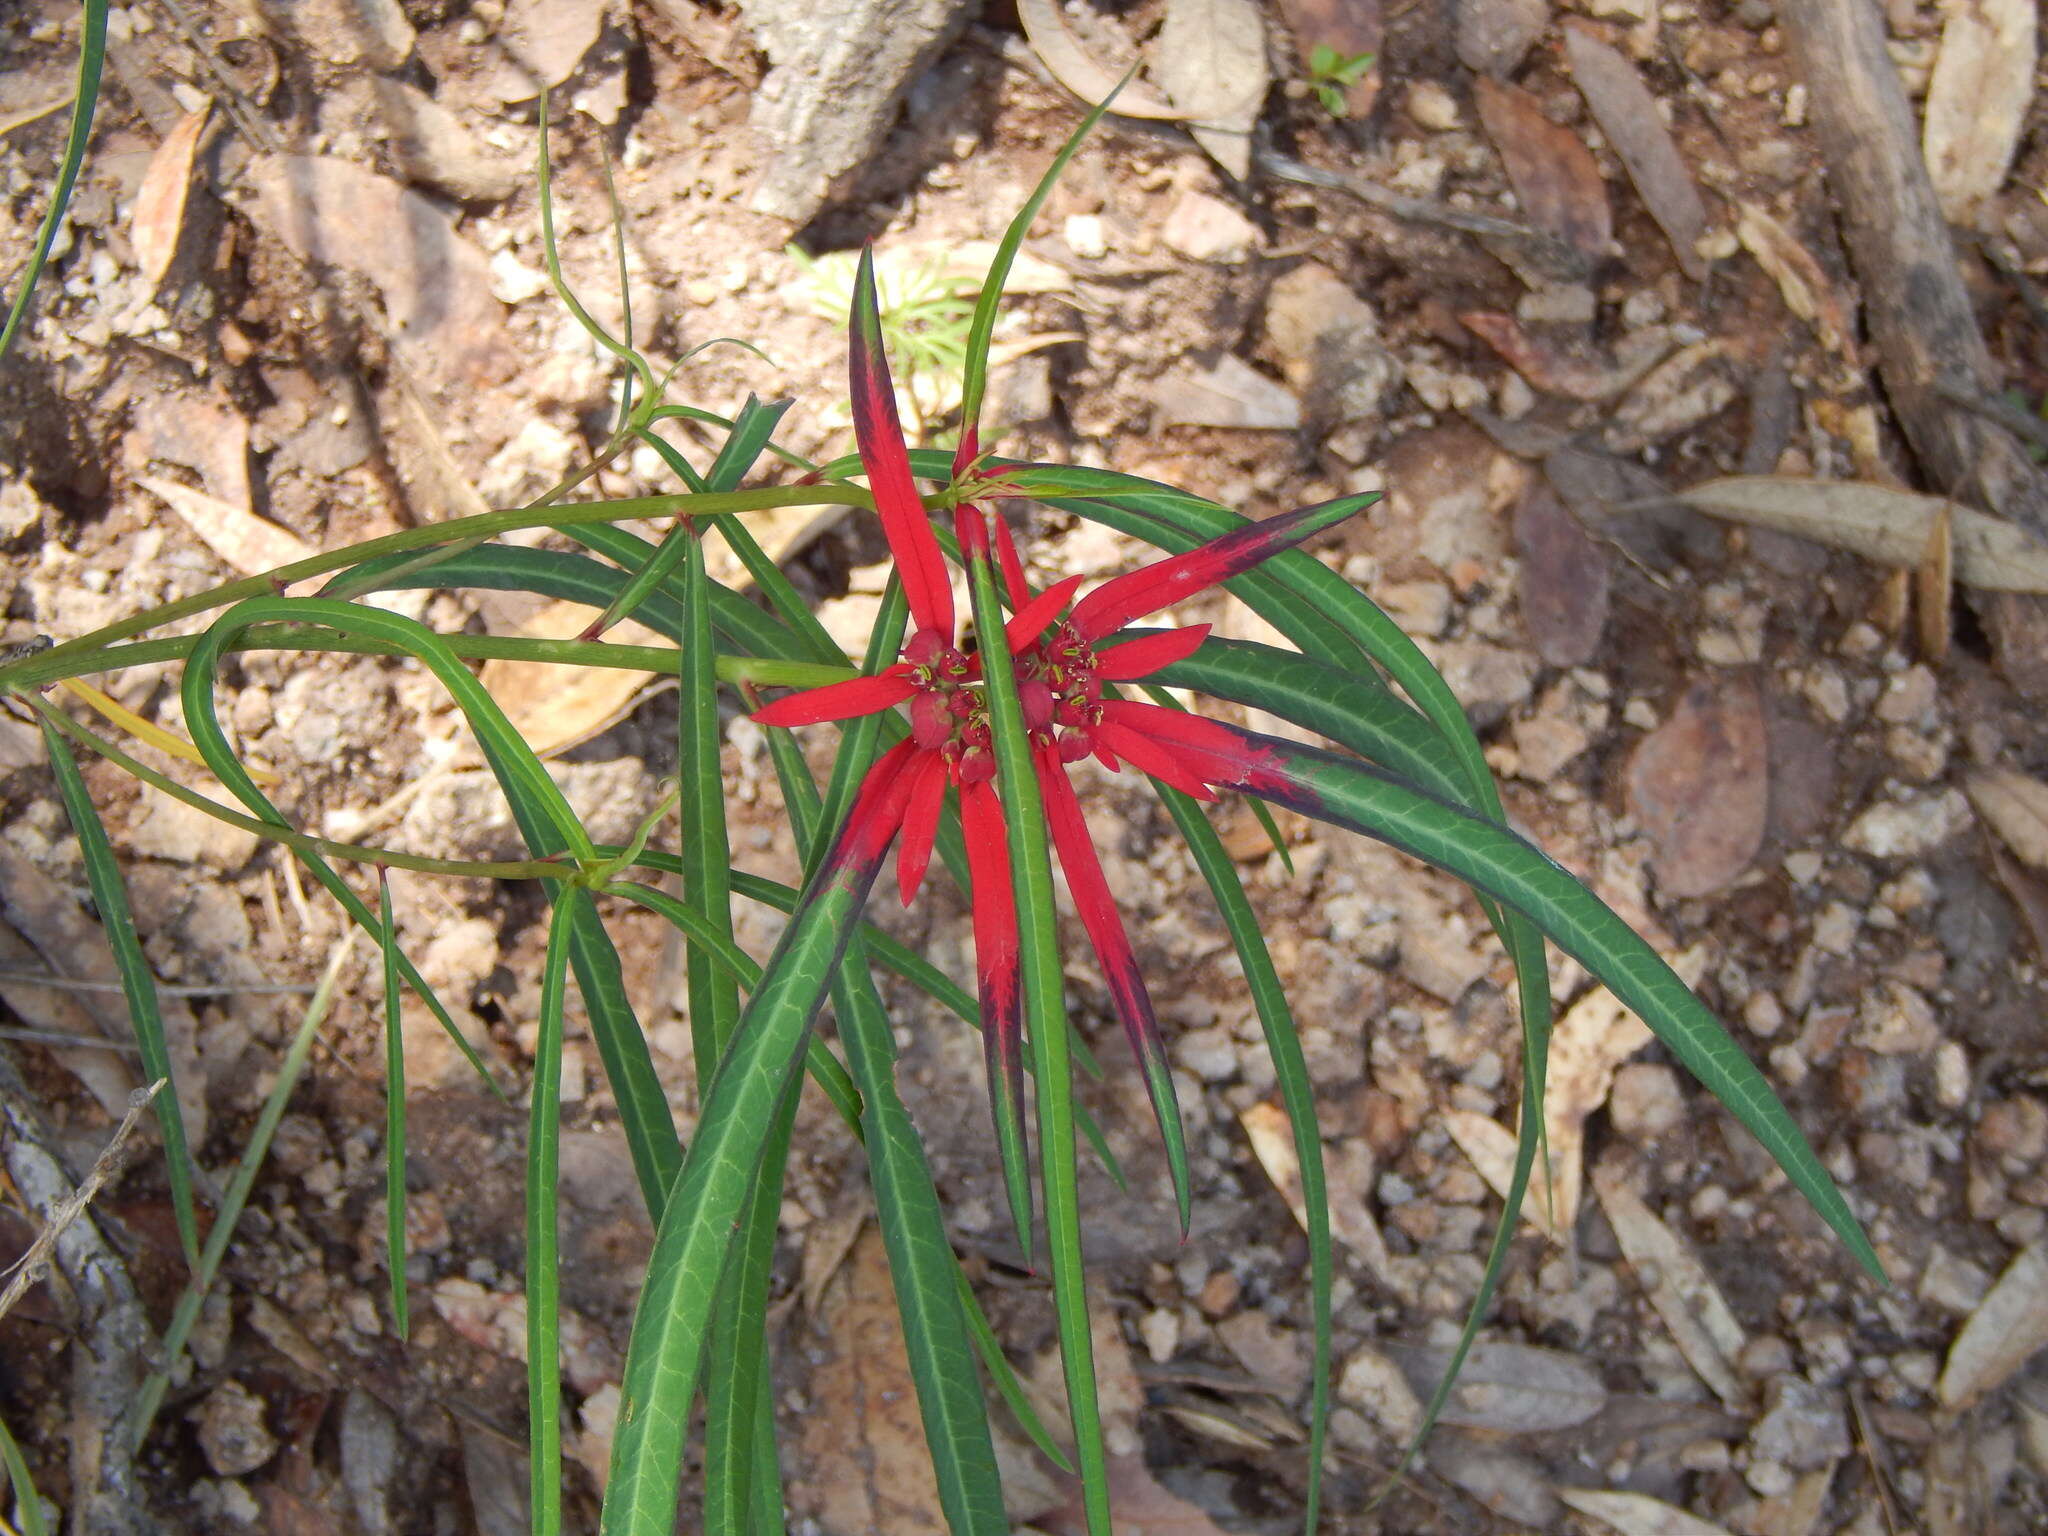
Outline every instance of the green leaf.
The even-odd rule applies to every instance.
[[[1048,835],[1008,648],[992,644],[981,651],[1010,854],[1019,927],[1025,1025],[1036,1065],[1041,1191],[1059,1337],[1089,1536],[1108,1536],[1111,1530],[1106,1464],[1096,1387],[1080,1228],[1071,1078]],[[986,543],[968,561],[974,618],[979,634],[1001,635],[1004,614]]]
[[[44,719],[42,731],[59,792],[78,839],[89,886],[113,955],[148,1081],[166,1080],[168,1086],[158,1094],[152,1106],[162,1132],[175,1221],[188,1265],[196,1268],[200,1252],[192,1193],[191,1158],[154,979],[136,933],[121,874],[105,830],[66,740]]]
[[[684,900],[730,937],[731,901],[725,798],[720,763],[720,733],[708,578],[701,538],[692,532],[687,538],[684,569],[686,631],[679,708],[680,849],[684,860]],[[699,1082],[709,1082],[736,1024],[739,1010],[737,984],[716,971],[698,945],[685,946],[689,1013]]]
[[[41,1499],[25,1457],[4,1420],[0,1418],[0,1467],[4,1467],[7,1484],[14,1492],[14,1519],[21,1536],[49,1536]]]
[[[48,207],[4,324],[0,326],[0,358],[5,356],[27,312],[34,291],[53,248],[88,147],[105,57],[110,0],[84,0],[78,72],[69,131]]]
[[[531,1099],[525,1190],[526,1220],[525,1276],[532,1528],[536,1536],[552,1536],[560,1531],[562,1470],[560,1410],[559,1263],[557,1216],[559,1205],[560,1097],[570,924],[564,917],[573,906],[591,906],[588,891],[566,886],[556,893],[543,969]]]
[[[1291,1008],[1236,867],[1194,799],[1153,779],[1152,785],[1182,835],[1228,929],[1261,1024],[1294,1139],[1309,1246],[1313,1350],[1311,1416],[1304,1526],[1305,1536],[1315,1536],[1321,1506],[1323,1458],[1328,1429],[1332,1332],[1331,1315],[1334,1265],[1322,1147],[1311,1080]]]
[[[406,1162],[407,1126],[400,984],[399,951],[387,871],[379,871],[379,941],[381,953],[385,1019],[386,1117],[386,1242],[394,1333],[402,1340],[409,1336],[409,1316],[406,1265],[406,1219],[407,1201]]]
[[[1371,766],[1316,749],[1244,732],[1240,734],[1269,756],[1247,787],[1249,791],[1313,817],[1365,833],[1437,866],[1519,912],[1602,982],[1647,1024],[1700,1081],[1748,1127],[1871,1275],[1883,1281],[1882,1266],[1852,1211],[1766,1080],[1719,1023],[1651,947],[1577,879],[1508,829],[1432,797]]]

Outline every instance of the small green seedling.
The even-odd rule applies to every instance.
[[[1318,43],[1311,49],[1308,60],[1307,82],[1323,106],[1334,118],[1345,118],[1348,114],[1347,91],[1375,65],[1376,55],[1370,51],[1347,56],[1327,43]]]

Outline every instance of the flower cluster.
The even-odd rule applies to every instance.
[[[1132,624],[1251,568],[1349,515],[1356,501],[1311,507],[1241,527],[1198,547],[1117,577],[1075,601],[1083,576],[1071,575],[1033,596],[1004,523],[965,501],[956,508],[955,525],[963,555],[992,555],[1012,611],[1002,637],[1017,679],[1043,813],[1078,912],[1141,1068],[1170,1153],[1183,1229],[1189,1206],[1179,1115],[1157,1019],[1066,770],[1089,756],[1114,773],[1127,764],[1197,799],[1214,800],[1214,786],[1242,785],[1260,769],[1260,751],[1231,728],[1183,710],[1118,697],[1115,685],[1141,682],[1192,654],[1208,636],[1209,625],[1132,634]],[[754,712],[760,725],[790,726],[848,719],[908,706],[909,735],[875,761],[860,802],[878,808],[870,839],[898,836],[898,894],[908,906],[928,869],[949,788],[956,794],[971,880],[979,991],[994,1113],[1007,1169],[1020,1166],[1022,1075],[1017,922],[981,657],[957,632],[946,561],[914,482],[881,346],[871,262],[864,256],[856,285],[850,344],[851,393],[859,453],[905,593],[912,629],[897,662],[877,673],[792,694]],[[975,434],[970,426],[954,464],[956,483],[979,468]],[[1030,1209],[1012,1189],[1022,1228]]]

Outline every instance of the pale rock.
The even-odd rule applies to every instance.
[[[1439,580],[1423,578],[1410,581],[1388,583],[1375,587],[1370,594],[1374,600],[1408,635],[1432,638],[1440,637],[1448,627],[1452,609],[1452,596],[1448,587]]]
[[[232,1379],[215,1388],[190,1412],[200,1446],[213,1472],[223,1477],[240,1476],[262,1467],[277,1453],[279,1443],[266,1424],[264,1402],[239,1382]]]
[[[1295,1400],[1308,1386],[1311,1366],[1296,1332],[1278,1327],[1263,1311],[1247,1309],[1221,1321],[1215,1325],[1216,1336],[1263,1388],[1287,1403]]]
[[[1863,811],[1850,826],[1842,841],[1851,850],[1877,858],[1908,858],[1925,856],[1968,827],[1972,815],[1967,801],[1958,789],[1945,788],[1926,792],[1910,792],[1895,800],[1876,804]]]
[[[1191,190],[1183,194],[1169,212],[1160,231],[1160,239],[1170,249],[1192,260],[1224,264],[1238,264],[1248,260],[1260,243],[1259,229],[1231,204],[1203,192]]]
[[[1071,254],[1082,260],[1098,260],[1106,256],[1110,249],[1104,220],[1097,214],[1075,214],[1067,217],[1062,226],[1062,238]]]
[[[1992,1277],[1985,1269],[1971,1261],[1952,1254],[1940,1244],[1935,1244],[1931,1249],[1918,1286],[1918,1294],[1921,1299],[1955,1316],[1966,1317],[1975,1311],[1990,1289]]]
[[[1266,337],[1290,384],[1310,400],[1314,417],[1334,427],[1379,421],[1403,379],[1400,364],[1382,343],[1377,313],[1327,267],[1308,262],[1281,276],[1268,292],[1264,321]]]
[[[1456,7],[1456,51],[1460,62],[1473,71],[1507,80],[1549,23],[1550,8],[1546,0],[1460,0]]]
[[[1883,723],[1897,725],[1923,723],[1931,717],[1938,697],[1938,684],[1933,670],[1921,663],[1891,677],[1874,710],[1876,717]]]
[[[1227,1081],[1237,1075],[1239,1062],[1237,1046],[1228,1027],[1219,1025],[1184,1032],[1173,1042],[1172,1053],[1178,1063],[1203,1081],[1213,1083]]]
[[[1934,1008],[1921,992],[1901,982],[1887,978],[1880,989],[1867,993],[1861,1002],[1856,1042],[1881,1055],[1915,1055],[1930,1052],[1943,1040]]]
[[[1850,1447],[1845,1403],[1841,1393],[1788,1373],[1770,1378],[1763,1391],[1764,1412],[1750,1434],[1749,1445],[1753,1459],[1777,1463],[1795,1470],[1812,1470],[1849,1455]]]
[[[1590,738],[1584,727],[1566,713],[1546,711],[1534,716],[1516,720],[1511,728],[1517,759],[1516,775],[1532,783],[1547,784],[1553,780],[1590,745]]]
[[[576,440],[542,415],[528,416],[513,437],[491,457],[477,477],[476,488],[486,503],[495,508],[522,506],[542,494],[565,477],[582,452]]]
[[[1685,1106],[1676,1075],[1670,1067],[1653,1063],[1635,1063],[1622,1067],[1615,1075],[1608,1106],[1616,1130],[1623,1136],[1637,1142],[1653,1141],[1684,1122]]]
[[[2037,1162],[2048,1150],[2048,1106],[2032,1095],[2018,1094],[1992,1102],[1985,1109],[1972,1139],[1975,1149],[1982,1155],[2022,1166]]]
[[[1936,1048],[1934,1061],[1936,1101],[1943,1109],[1954,1110],[1962,1108],[1968,1101],[1971,1083],[1968,1057],[1962,1045],[1954,1041],[1945,1041]]]
[[[1421,1424],[1422,1406],[1399,1367],[1392,1360],[1368,1347],[1355,1353],[1345,1365],[1336,1385],[1338,1398],[1361,1409],[1403,1445],[1410,1441]]]
[[[255,833],[227,824],[198,809],[164,795],[148,795],[146,815],[128,836],[131,850],[142,855],[184,863],[205,863],[225,873],[237,870],[253,856],[260,841]]]
[[[1487,728],[1531,696],[1540,663],[1533,654],[1477,641],[1451,641],[1435,647],[1423,647],[1447,682],[1478,729]]]
[[[440,993],[464,997],[495,969],[498,962],[497,923],[482,917],[470,917],[438,929],[431,941],[417,954],[416,963],[423,977]]]
[[[1409,116],[1419,126],[1431,132],[1448,132],[1463,125],[1457,99],[1441,84],[1427,77],[1412,82],[1407,93],[1406,105]]]
[[[1178,1348],[1181,1331],[1180,1317],[1176,1311],[1166,1308],[1154,1308],[1140,1321],[1139,1330],[1149,1356],[1156,1364],[1164,1364],[1173,1358]]]

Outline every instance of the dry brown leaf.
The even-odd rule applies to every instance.
[[[1987,1528],[1976,1492],[1979,1481],[1972,1451],[1975,1438],[1970,1425],[1948,1422],[1930,1443],[1921,1463],[1925,1486],[1920,1508],[1927,1536],[1973,1536]]]
[[[1826,1465],[1801,1475],[1790,1490],[1781,1495],[1761,1501],[1756,1510],[1756,1536],[1816,1536],[1839,1461],[1829,1461]]]
[[[1166,1490],[1151,1474],[1141,1454],[1110,1455],[1108,1459],[1108,1490],[1117,1536],[1226,1536],[1205,1511]],[[1088,1528],[1078,1491],[1066,1504],[1042,1517],[1036,1525],[1057,1536],[1078,1536]]]
[[[538,661],[495,659],[486,662],[479,678],[535,752],[545,757],[580,743],[608,729],[636,706],[651,674],[626,668],[563,665]],[[520,636],[562,640],[581,635],[601,612],[585,605],[557,600],[517,627]],[[668,647],[668,640],[630,618],[607,631],[606,639],[618,644]]]
[[[1705,1383],[1731,1408],[1745,1408],[1749,1400],[1731,1362],[1740,1354],[1746,1340],[1742,1328],[1689,1243],[1658,1219],[1634,1192],[1624,1160],[1604,1159],[1594,1170],[1593,1184],[1625,1257],[1682,1354]]]
[[[1480,1342],[1473,1347],[1439,1418],[1442,1424],[1504,1434],[1538,1434],[1568,1428],[1591,1419],[1607,1405],[1608,1394],[1597,1374],[1578,1357],[1556,1350],[1506,1343]],[[1452,1349],[1389,1343],[1385,1352],[1394,1359],[1418,1396],[1426,1400],[1451,1364]]]
[[[1205,151],[1240,182],[1250,175],[1251,134],[1270,83],[1263,20],[1256,0],[1167,0],[1165,18],[1155,46],[1152,72],[1175,106],[1188,115],[1192,135]]]
[[[1923,156],[1944,214],[1955,224],[1972,224],[1982,203],[1998,191],[2012,163],[2034,88],[2038,0],[1946,0],[1941,46],[1928,85],[1923,134]]]
[[[807,1313],[814,1317],[818,1316],[824,1291],[850,1255],[869,1214],[869,1203],[863,1195],[840,1203],[826,1215],[804,1227],[798,1290]]]
[[[138,477],[137,484],[165,501],[222,560],[242,575],[258,575],[314,556],[320,551],[290,532],[228,502],[172,480],[158,477]]]
[[[1539,392],[1591,403],[1611,400],[1624,393],[1673,350],[1677,338],[1667,326],[1647,326],[1624,337],[1610,358],[1585,346],[1569,347],[1546,335],[1530,333],[1512,314],[1474,311],[1459,314],[1459,321],[1489,344]]]
[[[2048,550],[2018,526],[1940,498],[1861,482],[1820,480],[1794,476],[1741,476],[1709,481],[1677,493],[1677,500],[1716,517],[1784,532],[1905,570],[1917,569],[1925,559],[1929,534],[1944,507],[1951,508],[1954,579],[1976,589],[2038,593],[2048,592]]]
[[[1742,244],[1777,285],[1788,310],[1812,326],[1823,346],[1846,361],[1853,360],[1853,311],[1809,250],[1774,217],[1757,204],[1744,202],[1741,206],[1736,232]]]
[[[818,1336],[807,1342],[805,1353],[817,1361],[806,1384],[810,1410],[802,1419],[800,1454],[791,1461],[791,1504],[829,1530],[901,1532],[905,1536],[939,1536],[947,1529],[924,1436],[880,1230],[868,1225],[825,1297]]]
[[[2038,1351],[2048,1344],[2048,1243],[2036,1242],[2016,1256],[1961,1329],[1950,1351],[1936,1391],[1941,1404],[1950,1409],[1964,1409],[2003,1385]]]
[[[1617,1069],[1653,1039],[1652,1033],[1603,986],[1579,998],[1557,1023],[1552,1036],[1544,1106],[1549,1165],[1535,1169],[1523,1209],[1524,1218],[1554,1242],[1567,1243],[1575,1227],[1582,1187],[1584,1120],[1607,1101]],[[1470,1111],[1450,1110],[1445,1118],[1448,1130],[1481,1175],[1504,1199],[1510,1186],[1515,1152],[1515,1135],[1490,1118]],[[1682,968],[1697,971],[1697,962],[1682,956]]]
[[[1571,667],[1589,664],[1597,653],[1609,609],[1610,570],[1607,552],[1545,482],[1535,481],[1517,501],[1514,516],[1515,547],[1521,561],[1516,589],[1525,628],[1539,655],[1552,666]]]
[[[1369,1205],[1372,1172],[1370,1152],[1362,1143],[1354,1142],[1341,1147],[1326,1159],[1326,1175],[1329,1187],[1329,1219],[1333,1234],[1356,1254],[1373,1274],[1385,1278],[1389,1273],[1388,1252]],[[1240,1118],[1256,1156],[1305,1233],[1309,1224],[1291,1126],[1283,1108],[1263,1101],[1245,1109]]]
[[[1500,154],[1517,201],[1530,223],[1566,242],[1593,262],[1609,256],[1613,243],[1612,213],[1605,185],[1593,155],[1574,131],[1549,119],[1533,94],[1483,75],[1474,80],[1475,98],[1482,126]]]
[[[210,112],[210,100],[181,120],[152,154],[140,184],[131,222],[131,237],[145,285],[152,290],[161,282],[175,255],[184,216],[194,156]]]
[[[1739,674],[1718,674],[1692,683],[1671,715],[1640,743],[1629,765],[1626,781],[1626,805],[1651,842],[1657,887],[1668,896],[1697,897],[1722,889],[1746,868],[1761,846],[1767,821],[1769,792],[1768,749],[1761,695],[1754,678]]]
[[[1564,1487],[1554,1490],[1561,1501],[1574,1510],[1603,1522],[1624,1536],[1731,1536],[1726,1528],[1647,1495],[1625,1492],[1612,1492]]]
[[[1669,240],[1683,272],[1697,282],[1707,277],[1707,265],[1696,247],[1708,224],[1705,207],[1659,112],[1655,98],[1628,59],[1580,26],[1567,26],[1563,39],[1573,77],[1600,127],[1624,165],[1644,203]]]
[[[512,373],[516,357],[506,337],[503,306],[492,295],[489,262],[439,206],[395,182],[338,158],[280,154],[255,161],[246,174],[251,193],[244,206],[251,216],[302,258],[346,268],[367,277],[381,293],[395,344],[412,371],[451,394],[498,382]]]
[[[1102,101],[1116,84],[1121,72],[1098,63],[1089,49],[1070,29],[1057,0],[1017,0],[1018,19],[1032,48],[1054,77],[1084,101],[1093,104]],[[1117,97],[1112,110],[1122,116],[1159,120],[1178,120],[1188,115],[1133,80]]]

